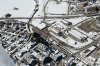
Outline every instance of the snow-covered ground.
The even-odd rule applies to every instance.
[[[39,8],[38,12],[33,16],[36,17],[43,17],[44,15],[44,14],[43,10],[45,5],[48,0],[38,0],[39,2]]]
[[[80,22],[90,18],[91,17],[78,17],[80,18],[76,18],[64,19],[67,21],[72,22],[72,25],[76,25],[76,24],[80,23]]]
[[[68,12],[68,4],[66,2],[62,2],[59,4],[58,5],[56,1],[50,1],[47,6],[46,9],[46,13],[51,14],[67,14]]]
[[[15,66],[15,65],[13,61],[8,55],[0,43],[0,66]]]
[[[30,17],[35,7],[35,3],[36,4],[34,0],[0,0],[0,17],[4,17],[4,15],[8,13],[12,14],[12,17]],[[14,8],[18,8],[18,10],[14,10]]]

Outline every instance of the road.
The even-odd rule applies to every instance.
[[[83,16],[77,15],[57,15],[55,16],[46,16],[45,20],[46,19],[54,19],[55,18],[59,19],[60,18],[65,19],[66,18],[67,19],[72,18],[81,17]],[[42,17],[32,17],[34,18],[30,17],[14,17],[4,18],[0,18],[0,20],[13,19],[31,19],[28,21],[31,21],[33,19],[44,19],[44,16],[40,16]],[[34,14],[33,13],[33,15],[34,15]]]

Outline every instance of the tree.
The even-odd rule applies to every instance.
[[[95,10],[98,14],[99,9],[96,5]]]
[[[7,18],[11,17],[11,14],[8,13],[4,16]]]
[[[20,10],[16,7],[14,7],[13,10]]]

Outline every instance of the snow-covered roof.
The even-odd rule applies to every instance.
[[[36,20],[32,22],[32,24],[35,28],[36,27],[41,30],[42,29],[46,27],[47,26],[46,23],[45,23],[40,20]]]
[[[56,19],[54,24],[52,24],[52,28],[53,27],[60,30],[61,31],[65,30],[65,29],[69,27],[64,24],[65,22],[65,21],[61,19],[57,19],[57,21]],[[67,22],[66,23],[67,25]]]
[[[84,47],[92,42],[92,40],[88,38],[88,41],[83,43],[77,41],[69,37],[65,40],[69,39],[68,40],[67,42],[69,43],[67,44],[73,47],[79,49],[77,48],[81,48]],[[77,42],[77,44],[74,43]]]
[[[93,46],[87,49],[89,49],[90,50],[92,51],[97,47]]]
[[[52,31],[57,34],[59,31],[54,28],[50,28],[52,27],[48,28],[48,30]]]
[[[32,54],[36,57],[37,57],[37,53],[34,51]]]
[[[90,56],[86,58],[90,61],[89,62],[93,63],[93,62],[97,59],[92,57],[92,56]]]
[[[68,32],[77,38],[80,39],[83,37],[87,37],[78,31],[76,30],[72,30]]]
[[[100,65],[100,58],[99,58],[96,63]]]
[[[82,66],[84,63],[83,62],[79,62],[76,66]]]
[[[89,44],[91,44],[91,42],[94,41],[89,38],[87,40],[89,41],[82,43],[77,41],[68,36],[67,37],[66,39],[62,37],[58,36],[51,32],[50,32],[54,37],[65,43],[65,44],[75,48],[76,49],[82,48]],[[77,42],[77,44],[74,43]]]

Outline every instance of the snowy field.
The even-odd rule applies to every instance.
[[[0,66],[15,66],[15,65],[13,61],[8,55],[0,43]]]
[[[34,9],[35,4],[36,4],[34,0],[0,0],[0,17],[4,17],[4,15],[8,13],[12,14],[12,17],[30,17]],[[17,8],[19,9],[16,9]]]
[[[62,2],[59,4],[58,4],[54,1],[50,1],[47,6],[46,11],[48,14],[67,14],[68,12],[68,4],[66,2]]]
[[[72,25],[75,25],[85,20],[91,18],[89,17],[81,17],[77,18],[65,19],[67,21],[72,22]]]

